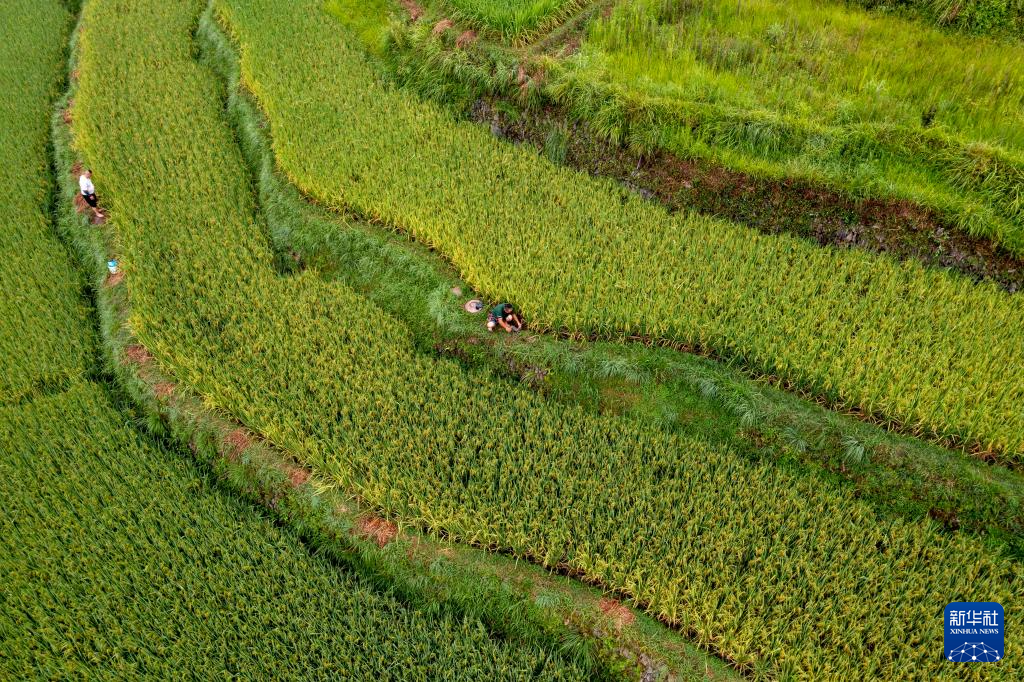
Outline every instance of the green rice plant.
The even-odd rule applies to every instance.
[[[544,155],[553,163],[557,165],[564,164],[567,155],[568,143],[568,138],[564,129],[560,128],[554,128],[547,136],[544,143]]]
[[[1024,338],[1017,332],[1024,307],[1023,299],[946,274],[860,252],[835,252],[789,237],[771,237],[700,215],[672,215],[608,182],[568,171],[499,141],[471,124],[454,123],[445,112],[382,84],[362,54],[313,11],[300,27],[284,21],[246,34],[242,58],[242,78],[269,114],[280,168],[298,187],[324,205],[398,226],[448,257],[470,284],[491,298],[508,298],[520,305],[535,328],[613,337],[632,333],[704,349],[755,372],[775,376],[837,404],[852,406],[915,433],[981,445],[1018,459],[1024,444]],[[754,126],[743,126],[739,144],[779,144],[778,138]],[[287,36],[306,35],[302,43]]]
[[[5,580],[0,596],[0,676],[4,679],[212,679],[230,675],[238,678],[353,679],[387,678],[398,670],[405,680],[584,680],[587,672],[542,649],[491,639],[479,622],[411,610],[308,551],[299,541],[246,504],[224,495],[187,458],[141,441],[97,384],[79,384],[62,393],[13,408],[0,407],[0,490],[6,509],[0,520],[0,566]]]
[[[276,169],[268,123],[250,94],[239,86],[238,56],[205,21],[197,35],[203,57],[228,85],[228,111],[254,180],[280,268],[292,273],[295,257],[322,277],[344,282],[411,329],[419,352],[434,352],[439,346],[456,349],[461,363],[487,366],[502,376],[515,367],[536,369],[531,382],[553,400],[582,405],[593,412],[607,412],[618,381],[627,380],[624,407],[629,417],[737,450],[748,456],[790,463],[791,455],[834,473],[838,469],[855,482],[859,496],[874,508],[915,520],[928,516],[954,520],[959,533],[972,532],[1007,543],[1012,556],[1024,559],[1024,476],[920,440],[894,434],[744,377],[741,371],[690,354],[638,344],[586,343],[531,333],[530,342],[479,343],[480,319],[465,315],[461,306],[466,297],[479,298],[441,257],[400,234],[358,221],[340,220],[331,211],[308,202]],[[866,460],[851,470],[846,448],[851,440],[864,445]],[[759,447],[762,440],[775,441],[782,447]],[[453,294],[453,286],[462,289],[461,297]]]
[[[18,399],[33,389],[64,385],[87,372],[93,353],[93,337],[88,325],[88,307],[83,300],[84,283],[72,267],[65,252],[52,233],[48,218],[52,189],[48,175],[48,111],[60,85],[64,51],[61,41],[52,38],[68,28],[69,16],[56,1],[14,0],[5,5],[3,25],[0,29],[0,88],[9,95],[0,107],[0,187],[4,187],[4,225],[0,232],[0,383],[0,405]]]
[[[964,232],[991,240],[1019,256],[1024,250],[1024,55],[1019,44],[951,35],[906,21],[810,0],[684,3],[667,0],[632,0],[619,4],[610,17],[594,22],[579,52],[567,61],[547,61],[546,93],[614,139],[666,149],[680,155],[705,157],[745,172],[779,178],[796,175],[858,195],[908,199],[937,210]]]
[[[644,430],[620,418],[597,419],[580,410],[547,403],[528,390],[417,352],[409,331],[345,285],[325,282],[313,271],[279,278],[241,154],[223,116],[222,89],[209,71],[194,62],[192,39],[200,3],[89,1],[84,20],[75,144],[108,180],[114,229],[123,245],[133,332],[163,366],[211,406],[239,419],[384,515],[475,545],[501,550],[583,576],[627,595],[744,669],[822,677],[892,677],[949,678],[957,674],[931,653],[941,640],[941,605],[977,594],[1006,603],[1010,618],[1019,614],[1020,568],[967,539],[940,536],[933,525],[882,519],[849,495],[816,479],[796,477],[696,441]],[[321,52],[334,27],[310,5],[282,15],[278,3],[240,0],[222,6],[236,40],[249,40],[278,23],[313,55]],[[1018,676],[1022,639],[1011,630],[1001,672]],[[288,39],[272,51],[282,68],[297,57]],[[154,179],[176,179],[153,192]],[[307,98],[310,113],[321,111],[315,98]]]

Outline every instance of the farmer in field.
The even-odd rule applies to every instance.
[[[523,322],[510,303],[499,303],[488,313],[487,326],[488,330],[492,331],[499,326],[504,329],[507,333],[518,332],[523,328]]]
[[[105,215],[98,207],[98,200],[92,180],[92,173],[91,169],[86,169],[84,173],[79,177],[79,182],[81,194],[84,200],[93,210],[97,218],[101,218]]]

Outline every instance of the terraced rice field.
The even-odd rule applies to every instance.
[[[1021,299],[917,266],[855,252],[836,254],[788,237],[765,238],[740,227],[696,215],[672,216],[611,184],[569,172],[496,141],[472,125],[454,124],[444,112],[379,84],[371,66],[314,14],[298,30],[303,35],[317,35],[331,49],[314,49],[309,41],[288,40],[290,26],[251,34],[253,46],[243,54],[243,77],[267,111],[275,131],[275,152],[289,178],[319,202],[397,225],[444,253],[472,284],[491,297],[506,296],[521,306],[536,328],[609,336],[636,334],[701,348],[804,387],[831,400],[904,425],[907,429],[1016,453],[1024,446],[1024,417],[1019,408],[1024,383],[1015,360],[1024,348],[1012,321],[1021,317]]]
[[[221,116],[214,82],[191,61],[190,28],[200,7],[141,7],[132,12],[99,2],[86,6],[75,143],[107,180],[127,266],[135,333],[164,366],[207,399],[360,495],[378,510],[483,546],[501,547],[552,566],[565,565],[632,595],[741,665],[781,665],[806,672],[889,671],[915,658],[912,648],[895,651],[882,643],[887,626],[933,638],[936,626],[916,591],[955,589],[957,572],[928,559],[952,551],[949,541],[923,525],[881,522],[843,493],[757,466],[694,442],[646,433],[621,420],[596,420],[581,412],[546,404],[531,393],[417,354],[403,328],[345,286],[323,284],[311,270],[290,279],[275,275],[238,152]],[[870,575],[893,612],[853,657],[825,644],[869,612],[843,613],[844,591],[856,592],[860,575]],[[244,43],[257,26],[267,27],[274,3],[219,4],[234,35]],[[991,577],[990,591],[1013,590],[1012,567],[985,558],[967,544],[957,550],[964,564]],[[328,18],[308,8],[284,33],[337,41]],[[783,622],[775,613],[790,599],[809,606],[805,617],[819,632],[815,638],[800,634],[799,620]],[[155,196],[149,191],[150,179],[168,173],[191,181]],[[806,653],[806,663],[768,653],[782,647]],[[481,415],[504,427],[505,440],[477,423]],[[894,570],[887,553],[921,557]],[[146,28],[154,15],[166,29],[155,41]],[[712,493],[727,484],[735,491],[729,500]],[[640,548],[632,541],[639,534],[650,539]]]
[[[306,268],[303,253],[280,251],[288,220],[327,244],[347,228],[399,234],[431,247],[482,296],[514,300],[566,358],[576,351],[562,336],[642,340],[704,350],[832,405],[852,406],[913,433],[977,446],[1017,466],[1024,444],[1021,299],[992,286],[858,252],[835,253],[789,237],[768,237],[695,213],[673,215],[609,182],[561,168],[397,87],[364,43],[376,18],[352,17],[357,33],[336,23],[316,0],[244,0],[85,0],[75,46],[69,127],[54,134],[58,174],[67,175],[70,157],[93,169],[111,220],[98,229],[68,214],[65,235],[119,259],[124,279],[95,297],[103,318],[99,336],[88,292],[49,225],[52,182],[66,192],[67,177],[47,177],[46,111],[56,96],[70,16],[61,3],[18,3],[8,49],[33,55],[33,94],[11,110],[14,183],[40,189],[20,200],[26,225],[14,231],[46,264],[21,281],[0,269],[29,298],[6,332],[12,370],[0,396],[1,488],[10,510],[1,520],[4,572],[16,578],[2,598],[0,670],[11,676],[214,677],[219,675],[428,679],[574,679],[657,674],[645,656],[605,669],[538,643],[497,637],[478,621],[440,607],[417,610],[304,547],[293,533],[324,534],[265,498],[283,529],[214,484],[209,471],[137,430],[132,406],[115,406],[101,353],[113,364],[148,362],[175,381],[162,394],[195,397],[194,419],[231,419],[254,438],[287,454],[319,490],[335,491],[393,526],[381,549],[405,529],[525,560],[593,584],[641,608],[743,675],[768,679],[962,679],[965,671],[942,657],[942,606],[956,600],[999,601],[1013,623],[1024,610],[1021,563],[981,535],[886,511],[825,472],[742,454],[698,429],[685,434],[545,395],[480,365],[424,349],[416,319],[328,269],[348,267],[337,250]],[[512,24],[502,24],[506,5],[466,1],[466,16],[513,44],[572,3],[524,4]],[[1019,678],[1024,639],[1010,627],[1002,662],[965,670],[971,679]],[[585,635],[610,649],[634,616],[613,600],[602,603],[613,624]],[[425,250],[409,249],[393,266],[428,281]],[[266,119],[239,119],[224,104],[248,91]],[[1013,498],[1013,473],[993,465],[991,479]],[[446,297],[429,295],[438,324],[453,315]],[[140,406],[163,436],[180,438],[147,403]],[[274,163],[247,148],[268,136]]]
[[[273,676],[309,679],[386,677],[397,669],[404,679],[588,680],[588,672],[546,651],[494,641],[479,623],[413,611],[318,557],[247,505],[227,497],[181,456],[144,442],[107,399],[101,386],[84,384],[24,406],[0,408],[0,442],[7,443],[0,466],[5,513],[0,523],[0,565],[6,578],[0,617],[0,673],[6,679],[44,679],[58,677],[125,679],[209,678],[229,674],[244,678]]]
[[[385,677],[400,669],[403,679],[590,680],[595,670],[541,647],[495,639],[477,620],[417,611],[316,555],[249,505],[219,490],[212,478],[182,455],[138,433],[136,416],[119,410],[99,376],[94,320],[82,277],[52,227],[47,124],[65,66],[65,42],[72,19],[59,2],[17,2],[6,7],[0,45],[5,61],[21,70],[5,69],[3,84],[24,93],[3,108],[3,179],[9,182],[12,217],[1,236],[14,255],[0,266],[5,292],[0,340],[4,392],[0,396],[0,568],[5,583],[0,598],[0,675],[4,679],[159,679],[233,676],[317,679]]]
[[[85,374],[95,352],[89,337],[88,312],[82,301],[84,283],[65,258],[54,259],[49,255],[62,250],[48,223],[51,185],[47,162],[49,106],[57,94],[64,63],[64,46],[53,38],[65,32],[69,18],[57,2],[31,3],[21,2],[11,7],[0,49],[0,59],[10,66],[0,71],[0,87],[19,96],[7,99],[0,111],[3,133],[0,149],[0,180],[5,188],[5,227],[0,232],[0,246],[5,254],[0,280],[4,295],[0,301],[0,317],[9,333],[0,334],[0,357],[3,363],[0,375],[0,404],[14,401],[41,386],[65,384]],[[34,3],[40,6],[30,13],[26,8]]]

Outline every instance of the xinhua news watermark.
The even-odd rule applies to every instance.
[[[944,641],[945,655],[948,661],[972,663],[991,663],[1000,661],[1004,655],[1004,609],[998,602],[952,602],[947,605],[944,612],[945,632]]]

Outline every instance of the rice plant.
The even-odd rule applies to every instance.
[[[58,0],[15,0],[5,5],[0,32],[0,85],[14,87],[0,110],[4,144],[0,146],[0,170],[13,213],[0,235],[2,245],[26,249],[26,256],[1,259],[0,344],[4,393],[0,394],[0,573],[0,680],[63,679],[383,679],[398,673],[405,679],[589,680],[591,672],[539,647],[494,640],[477,620],[415,612],[319,557],[247,504],[225,495],[186,458],[143,439],[133,428],[133,418],[112,406],[104,384],[85,381],[93,352],[88,308],[82,303],[81,282],[47,220],[51,199],[47,178],[46,126],[65,65],[63,56],[71,19]],[[9,399],[9,390],[43,382],[47,392],[23,392]]]
[[[79,384],[65,392],[16,407],[0,407],[0,492],[6,508],[0,519],[0,571],[5,575],[0,614],[0,676],[4,679],[213,679],[228,676],[244,679],[386,679],[396,675],[409,680],[590,680],[588,671],[538,647],[492,639],[478,621],[414,611],[318,556],[245,503],[224,494],[186,458],[140,440],[96,384]]]
[[[66,253],[53,234],[49,219],[51,192],[47,144],[49,110],[59,87],[63,71],[63,46],[57,37],[68,28],[69,16],[57,1],[13,0],[4,7],[4,21],[0,31],[0,59],[6,66],[0,70],[0,88],[10,94],[0,108],[0,186],[4,187],[4,224],[0,232],[0,353],[0,404],[13,401],[37,388],[62,386],[87,373],[94,352],[93,339],[88,323],[88,307],[83,300],[84,282],[71,265]]]

